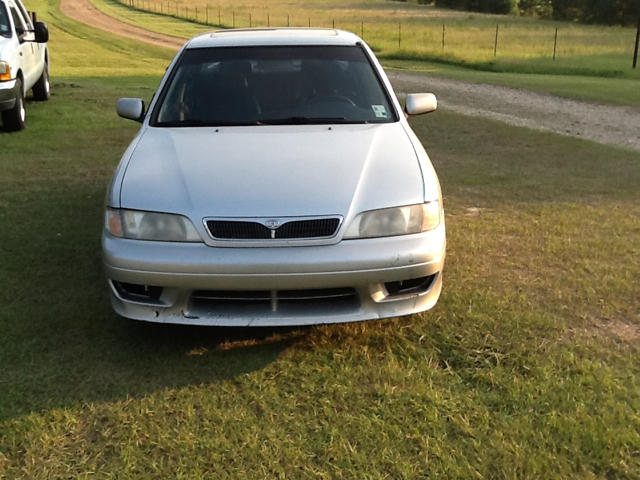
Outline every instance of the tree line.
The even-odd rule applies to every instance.
[[[503,14],[516,13],[548,19],[567,21],[576,21],[584,23],[610,25],[621,25],[625,26],[637,24],[640,18],[640,0],[417,0],[422,4],[434,4],[440,7],[486,13]]]

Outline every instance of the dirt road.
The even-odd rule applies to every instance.
[[[425,76],[419,74],[388,72],[389,77],[397,93],[408,93],[416,91],[430,91],[436,94],[442,107],[467,115],[485,117],[524,127],[578,137],[606,144],[620,145],[640,150],[640,113],[632,108],[619,106],[602,105],[572,100],[524,90],[483,84],[477,84]]]
[[[393,71],[387,73],[397,93],[431,92],[437,95],[441,107],[467,115],[485,117],[524,127],[578,137],[601,143],[624,146],[640,151],[640,113],[631,108],[596,104],[571,100],[524,90],[483,84],[476,84],[410,73]],[[185,43],[184,39],[154,32],[122,22],[99,11],[86,0],[61,0],[61,9],[64,14],[78,21],[115,34],[176,50]]]
[[[61,0],[60,5],[61,11],[67,16],[82,23],[125,37],[146,42],[154,45],[177,50],[185,43],[185,39],[171,36],[155,32],[125,23],[103,13],[86,0]]]

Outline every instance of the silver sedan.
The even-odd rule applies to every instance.
[[[108,192],[102,245],[104,262],[114,309],[121,315],[136,320],[199,325],[252,326],[296,325],[357,321],[411,314],[432,308],[441,293],[446,239],[440,184],[429,158],[407,122],[408,116],[436,110],[436,98],[430,94],[409,94],[402,109],[381,66],[368,46],[354,34],[331,29],[220,30],[191,38],[173,60],[147,112],[141,99],[120,99],[117,109],[120,116],[142,122],[142,127],[120,161]]]

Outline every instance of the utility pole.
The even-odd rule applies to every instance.
[[[635,45],[633,63],[633,69],[635,69],[637,65],[638,57],[638,53],[640,41],[640,16],[638,19],[637,31]]]

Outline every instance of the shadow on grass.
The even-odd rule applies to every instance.
[[[243,329],[152,324],[124,319],[110,312],[107,305],[100,301],[84,314],[77,310],[85,305],[69,303],[67,308],[54,309],[56,315],[46,315],[10,329],[11,333],[5,337],[1,355],[4,373],[0,374],[0,421],[51,408],[67,408],[78,404],[116,401],[130,397],[140,397],[159,390],[186,388],[190,385],[210,384],[230,379],[265,368],[274,362],[284,350],[291,346],[304,334],[304,330],[279,328]],[[9,314],[1,322],[5,328],[13,316]],[[93,283],[86,286],[92,290],[99,287]]]
[[[69,188],[38,189],[37,196],[29,193],[30,186],[25,187],[25,199],[20,202],[5,201],[5,205],[14,204],[17,210],[0,208],[0,219],[7,228],[0,229],[0,326],[0,421],[51,408],[66,408],[83,403],[116,401],[129,397],[139,397],[155,391],[220,382],[268,367],[288,348],[306,334],[307,329],[275,328],[246,329],[194,327],[145,323],[123,319],[113,312],[109,303],[107,284],[102,272],[99,240],[102,212],[101,193],[91,186],[74,185]]]

